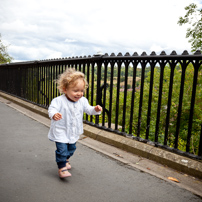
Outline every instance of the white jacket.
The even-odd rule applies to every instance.
[[[48,109],[48,113],[50,118],[51,118],[51,124],[50,129],[48,134],[48,138],[53,141],[57,142],[66,143],[70,143],[72,144],[76,142],[79,138],[79,137],[83,132],[83,114],[84,112],[88,114],[89,115],[98,115],[102,113],[100,112],[96,112],[93,106],[90,106],[87,99],[84,97],[80,98],[77,102],[72,102],[68,100],[64,94],[60,96],[53,99]],[[52,117],[57,113],[61,113],[62,115],[62,119],[58,121],[53,120]]]

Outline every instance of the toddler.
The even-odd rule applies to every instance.
[[[84,96],[83,98],[84,91],[88,86],[88,84],[83,73],[70,68],[60,75],[57,81],[59,91],[64,94],[53,99],[48,109],[48,113],[51,120],[51,124],[50,129],[48,134],[48,138],[56,143],[56,150],[55,152],[58,169],[59,177],[63,178],[71,176],[71,173],[67,171],[72,168],[69,162],[70,157],[73,155],[76,149],[76,143],[80,136],[83,132],[83,114],[84,112],[90,115],[97,115],[101,114],[102,107],[98,105],[93,107],[89,105],[88,101]]]

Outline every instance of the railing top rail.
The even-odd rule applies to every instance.
[[[171,51],[173,52],[169,55],[166,54],[165,51],[162,51],[159,56],[158,54],[157,56],[155,52],[153,52],[149,55],[148,56],[146,52],[144,52],[140,55],[136,52],[132,55],[131,56],[128,52],[124,55],[123,56],[121,52],[117,55],[116,56],[113,52],[111,55],[105,54],[96,54],[92,56],[89,55],[88,57],[86,56],[63,58],[53,59],[41,60],[27,61],[11,63],[4,64],[0,64],[0,68],[5,66],[7,67],[17,65],[24,65],[43,64],[49,64],[53,63],[56,64],[60,64],[77,61],[83,61],[87,62],[91,61],[95,61],[95,62],[101,58],[105,60],[112,59],[118,60],[127,59],[131,60],[136,59],[134,60],[143,59],[151,59],[149,60],[156,59],[160,59],[158,60],[165,59],[167,60],[172,59],[176,59],[180,60],[189,59],[201,59],[202,61],[202,55],[201,51],[198,50],[193,54],[190,55],[187,51],[185,51],[180,55],[177,54],[176,51]]]

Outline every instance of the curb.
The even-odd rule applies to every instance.
[[[114,133],[102,130],[92,126],[84,124],[84,135],[94,139],[101,142],[114,146],[118,148],[134,154],[151,160],[156,162],[167,166],[176,170],[198,178],[202,180],[202,163],[198,161],[167,151],[147,144],[143,143],[137,141],[126,137],[120,136]],[[25,101],[13,96],[0,92],[0,96],[31,111],[41,115],[45,117],[49,119],[47,109],[37,106],[31,103]]]

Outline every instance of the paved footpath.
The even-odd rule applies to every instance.
[[[197,202],[202,201],[201,198],[173,183],[168,182],[132,167],[124,164],[90,148],[78,142],[75,154],[71,159],[72,169],[72,177],[61,180],[58,176],[54,153],[55,149],[55,145],[47,139],[48,127],[26,116],[5,104],[0,102],[0,169],[0,202],[50,202],[55,201],[66,202],[137,202],[190,202]]]

